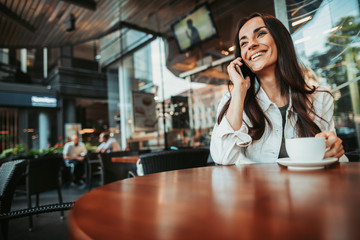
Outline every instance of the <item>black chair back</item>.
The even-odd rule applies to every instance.
[[[61,182],[61,168],[63,164],[63,159],[61,155],[55,154],[53,155],[49,155],[42,157],[34,159],[27,160],[26,177],[26,188],[28,203],[28,208],[32,208],[31,199],[31,195],[36,194],[36,206],[39,207],[39,194],[45,192],[53,190],[57,190],[58,194],[59,203],[62,203]],[[29,216],[29,231],[32,231],[32,216]],[[64,214],[61,210],[61,218],[63,218]]]
[[[112,162],[111,158],[114,157],[136,156],[140,153],[136,151],[119,151],[121,152],[102,153],[100,154],[101,158],[102,167],[103,173],[103,178],[104,184],[110,183],[115,181],[124,179],[128,177],[128,172],[131,171],[136,171],[136,164],[130,163],[126,163]]]
[[[5,213],[10,211],[14,193],[17,185],[24,176],[26,166],[26,162],[23,160],[16,160],[3,163],[0,168],[0,213]],[[0,238],[3,239],[7,239],[8,235],[8,220],[2,220],[0,223],[1,227],[1,231]]]
[[[42,157],[34,159],[27,160],[26,179],[27,190],[28,194],[34,194],[46,192],[56,189],[60,188],[61,179],[60,174],[61,168],[63,161],[62,157],[56,156],[45,156],[47,157]]]
[[[157,152],[140,155],[142,165],[144,174],[148,174],[166,171],[176,170],[183,169],[199,167],[207,166],[207,160],[210,152],[209,149],[183,149],[179,150],[170,150],[159,152]]]

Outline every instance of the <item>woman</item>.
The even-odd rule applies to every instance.
[[[299,137],[325,137],[328,150],[324,158],[333,157],[340,158],[344,153],[341,139],[336,136],[333,119],[333,100],[331,94],[306,84],[303,73],[297,60],[295,51],[290,34],[280,21],[272,16],[255,13],[248,17],[241,20],[235,39],[236,53],[236,59],[231,62],[227,68],[232,87],[230,91],[223,96],[218,108],[217,121],[213,131],[210,148],[212,157],[216,163],[221,164],[275,162],[279,157],[287,157],[283,139]],[[236,70],[240,67],[244,77]]]

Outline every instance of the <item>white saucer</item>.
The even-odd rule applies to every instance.
[[[338,161],[338,158],[326,158],[320,161],[308,162],[297,162],[293,161],[289,158],[281,158],[277,160],[277,163],[282,164],[280,165],[286,166],[291,170],[311,170],[322,169],[327,165],[333,164],[334,163]]]

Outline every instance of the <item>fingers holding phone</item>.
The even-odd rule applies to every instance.
[[[245,90],[245,92],[249,89],[250,85],[250,77],[248,76],[244,76],[241,70],[240,66],[244,65],[243,64],[240,57],[239,57],[235,59],[228,65],[228,68],[227,68],[230,79],[230,80],[234,85],[235,88],[238,87],[241,89]]]
[[[244,80],[245,78],[243,74],[239,65],[235,65],[235,67],[237,71]]]

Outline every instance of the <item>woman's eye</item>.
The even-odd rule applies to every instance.
[[[259,37],[266,34],[266,32],[264,31],[260,31],[257,36],[258,37]]]
[[[241,47],[245,46],[247,42],[241,42],[240,44],[240,48]]]

